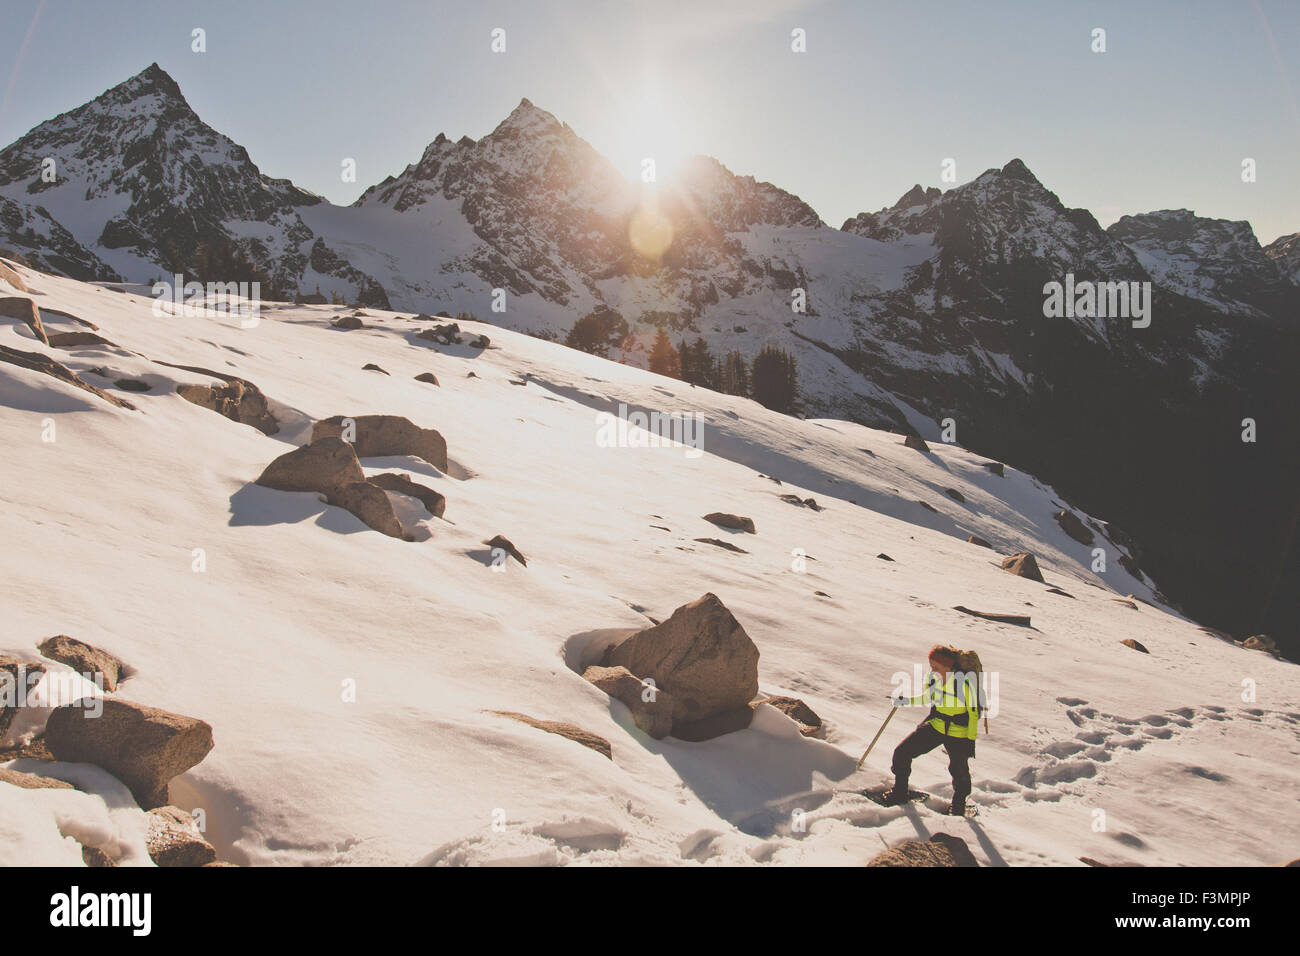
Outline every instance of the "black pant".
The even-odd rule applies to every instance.
[[[972,785],[968,762],[974,757],[975,741],[969,738],[947,736],[934,729],[927,720],[919,725],[915,731],[902,741],[894,751],[891,768],[895,776],[895,787],[902,793],[906,793],[913,759],[929,752],[942,744],[950,758],[948,767],[952,777],[955,799],[964,799],[971,793]]]

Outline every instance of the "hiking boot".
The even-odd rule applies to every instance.
[[[907,802],[907,790],[895,787],[881,795],[880,802],[886,806],[897,806],[902,805]]]
[[[957,797],[951,802],[946,811],[947,815],[958,816],[964,816],[966,811],[966,803],[964,797]]]

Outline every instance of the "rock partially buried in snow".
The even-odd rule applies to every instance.
[[[762,704],[768,704],[778,709],[798,725],[801,735],[809,737],[819,737],[822,732],[822,720],[805,702],[797,698],[782,696],[772,696],[759,701],[752,702],[751,707],[756,707]]]
[[[505,711],[490,711],[490,713],[520,722],[541,730],[564,737],[591,749],[612,760],[612,749],[608,740],[584,730],[570,723],[538,719],[522,713]]]
[[[24,297],[5,296],[0,298],[0,316],[5,316],[23,321],[43,344],[50,345],[49,341],[41,320],[40,311],[34,300]]]
[[[104,346],[117,347],[114,343],[92,332],[73,331],[73,332],[52,333],[48,334],[48,344],[52,347],[67,349],[68,348],[88,346]]]
[[[233,421],[253,427],[267,435],[277,434],[280,426],[270,412],[266,397],[255,384],[241,379],[233,378],[220,384],[203,385],[183,384],[177,386],[177,393],[187,401],[216,412]]]
[[[692,540],[701,543],[706,543],[731,551],[744,554],[748,554],[749,552],[729,542],[714,538],[701,537]]]
[[[430,372],[425,372],[417,375],[413,378],[417,381],[438,386],[439,382],[434,374]]]
[[[704,520],[708,521],[718,526],[731,530],[736,530],[752,534],[756,534],[755,524],[751,518],[728,513],[714,512],[704,516]]]
[[[1073,511],[1063,510],[1056,513],[1054,517],[1065,533],[1074,540],[1085,545],[1091,545],[1095,539],[1094,534],[1085,526],[1083,522]]]
[[[1005,558],[1002,562],[1002,568],[1010,573],[1042,583],[1045,583],[1033,554],[1026,552],[1021,552]]]
[[[662,689],[645,683],[622,666],[608,667],[594,665],[587,668],[582,676],[613,699],[618,700],[628,707],[637,726],[653,739],[662,739],[672,731],[672,696]]]
[[[983,467],[998,477],[1005,477],[1005,472],[1003,463],[997,462],[983,462]]]
[[[422,428],[403,417],[391,415],[361,415],[349,420],[342,416],[336,416],[314,423],[312,434],[313,443],[327,437],[342,437],[350,439],[358,458],[409,455],[420,458],[444,472],[448,469],[447,447],[443,436],[435,430]]]
[[[924,841],[909,840],[892,847],[871,860],[867,865],[873,867],[978,867],[978,862],[962,838],[943,833],[937,833],[930,840]]]
[[[759,651],[737,620],[715,595],[708,592],[700,598],[675,610],[666,621],[637,633],[606,651],[600,665],[607,667],[622,666],[638,678],[654,680],[655,686],[671,694],[673,706],[673,735],[685,739],[703,739],[747,725],[753,713],[748,704],[757,696]]]
[[[44,355],[11,348],[0,344],[0,361],[44,374],[92,394],[117,407],[135,411],[135,406],[85,381],[65,366]]]
[[[270,463],[255,482],[260,485],[282,491],[316,492],[328,495],[348,484],[366,479],[353,447],[336,436],[316,439],[311,443],[279,456]]]
[[[407,495],[421,501],[430,514],[435,517],[441,517],[445,514],[446,502],[445,496],[398,473],[383,473],[366,478],[370,483],[388,491]]]
[[[142,808],[149,809],[167,804],[167,786],[170,780],[198,764],[213,747],[213,728],[204,721],[121,699],[105,697],[97,699],[96,706],[103,709],[99,714],[77,702],[55,708],[50,714],[45,731],[45,744],[56,760],[93,763],[112,773],[128,787]]]
[[[358,316],[343,316],[331,323],[332,327],[342,330],[357,330],[366,327]]]
[[[911,448],[918,451],[926,453],[930,453],[930,447],[923,439],[918,436],[912,435],[908,435],[904,442],[905,447]]]
[[[0,783],[8,784],[25,789],[76,789],[69,783],[62,780],[0,767]]]
[[[1120,643],[1130,648],[1145,654],[1149,654],[1150,653],[1146,647],[1134,639],[1123,639]]]
[[[972,534],[967,538],[967,542],[981,547],[988,548],[992,547],[990,543],[984,539],[978,536]]]
[[[112,654],[66,635],[56,635],[45,640],[37,646],[42,656],[69,666],[83,676],[93,681],[97,675],[102,679],[103,687],[109,691],[116,691],[120,677],[125,666],[121,660]]]
[[[495,551],[499,549],[512,556],[523,566],[527,567],[527,560],[511,541],[499,534],[483,542],[487,546]]]
[[[0,278],[7,282],[10,286],[19,291],[23,292],[27,292],[28,288],[19,274],[7,264],[0,262]]]
[[[215,861],[217,852],[203,836],[189,813],[175,806],[162,806],[150,810],[147,815],[147,827],[146,844],[148,854],[158,867],[191,867],[204,866]]]

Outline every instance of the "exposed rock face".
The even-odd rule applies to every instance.
[[[666,621],[637,633],[607,651],[600,665],[608,667],[622,666],[641,679],[650,679],[673,697],[673,735],[693,740],[691,725],[735,713],[745,727],[752,716],[749,703],[758,694],[758,650],[741,625],[714,594],[708,593],[695,601],[678,608]]]
[[[339,438],[319,438],[311,443],[279,456],[270,463],[255,483],[281,491],[318,492],[328,496],[349,483],[365,481],[365,476],[353,447]]]
[[[41,322],[40,310],[33,299],[23,297],[3,296],[0,300],[0,315],[20,320],[27,324],[38,340],[47,345],[51,344]]]
[[[391,537],[406,539],[406,535],[385,492],[377,485],[365,480],[350,482],[334,489],[328,496],[329,503],[349,511],[369,527]]]
[[[57,707],[50,713],[45,732],[46,745],[55,759],[94,763],[118,777],[129,788],[142,808],[148,809],[167,804],[167,782],[199,763],[213,747],[213,729],[204,721],[112,697],[105,697],[96,702],[103,712],[96,717],[82,705],[75,703]]]
[[[1121,553],[1118,558],[1118,563],[1134,577],[1141,581],[1145,579],[1143,574],[1137,562],[1127,554]]]
[[[612,698],[620,701],[628,707],[637,726],[652,738],[660,739],[668,735],[672,729],[673,699],[668,692],[658,687],[648,686],[624,667],[589,666],[582,676]]]
[[[498,534],[483,543],[493,550],[500,549],[512,556],[522,565],[526,567],[527,563],[526,559],[519,550],[515,547],[511,541],[502,535]]]
[[[1039,582],[1044,582],[1043,578],[1033,553],[1021,552],[1005,558],[1002,563],[1002,568],[1010,573]]]
[[[612,749],[608,740],[586,731],[570,723],[555,721],[541,720],[522,713],[503,711],[491,711],[491,713],[527,724],[538,729],[564,737],[591,749],[612,760]]]
[[[1276,642],[1267,635],[1263,634],[1249,636],[1242,642],[1244,647],[1248,649],[1258,650],[1274,654],[1278,654],[1278,648]]]
[[[149,856],[160,867],[186,867],[203,866],[216,860],[216,851],[205,839],[189,813],[175,806],[162,806],[150,810],[147,815],[147,826],[146,845]]]
[[[718,526],[732,530],[742,531],[746,533],[755,534],[756,530],[753,519],[728,513],[714,512],[704,516],[704,520],[708,521]]]
[[[101,677],[104,690],[116,691],[120,677],[125,666],[121,660],[110,653],[66,635],[56,635],[45,640],[37,646],[42,656],[69,666],[83,676],[93,680],[97,676]]]
[[[352,419],[352,443],[359,458],[402,455],[411,455],[422,459],[445,473],[448,467],[447,448],[444,437],[435,430],[418,427],[404,417],[389,415],[361,415]],[[342,415],[314,423],[312,435],[313,443],[324,437],[339,437],[344,435],[347,419]]]
[[[0,767],[0,783],[5,783],[25,789],[76,789],[69,783],[62,780]]]
[[[904,441],[904,445],[909,448],[929,454],[930,447],[923,439],[918,436],[912,435],[908,435]]]
[[[819,737],[822,733],[822,720],[805,702],[797,698],[782,696],[772,696],[759,701],[752,702],[751,707],[756,707],[762,704],[768,704],[781,711],[799,726],[800,733],[804,736],[811,737]]]
[[[270,413],[267,399],[256,385],[241,379],[230,379],[223,384],[201,385],[182,384],[177,387],[177,393],[183,398],[197,405],[217,412],[230,420],[256,428],[269,436],[279,432],[278,422]]]
[[[0,362],[4,362],[45,374],[90,393],[117,407],[135,411],[135,406],[85,381],[65,366],[39,353],[28,352],[0,345]]]
[[[1065,533],[1078,542],[1085,545],[1090,545],[1095,541],[1095,536],[1075,513],[1067,509],[1056,513],[1054,517]]]
[[[0,739],[5,736],[18,710],[18,706],[35,687],[45,672],[45,666],[39,663],[0,654]]]
[[[891,848],[871,860],[867,865],[873,867],[975,867],[979,864],[964,841],[958,837],[939,832],[927,841],[908,840]]]
[[[385,490],[410,496],[419,500],[433,517],[441,517],[445,514],[446,502],[445,496],[398,473],[383,473],[371,476],[367,479],[370,483]]]
[[[1150,653],[1147,648],[1139,642],[1132,638],[1122,640],[1120,643],[1130,648],[1145,654],[1149,654]]]
[[[24,281],[16,271],[5,263],[0,262],[0,280],[4,280],[13,288],[19,291],[24,292],[29,291]],[[6,252],[9,250],[2,250]]]

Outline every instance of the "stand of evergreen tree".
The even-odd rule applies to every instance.
[[[794,412],[797,402],[797,364],[793,355],[785,350],[770,345],[764,347],[754,359],[752,369],[752,397],[769,409],[788,414]]]

